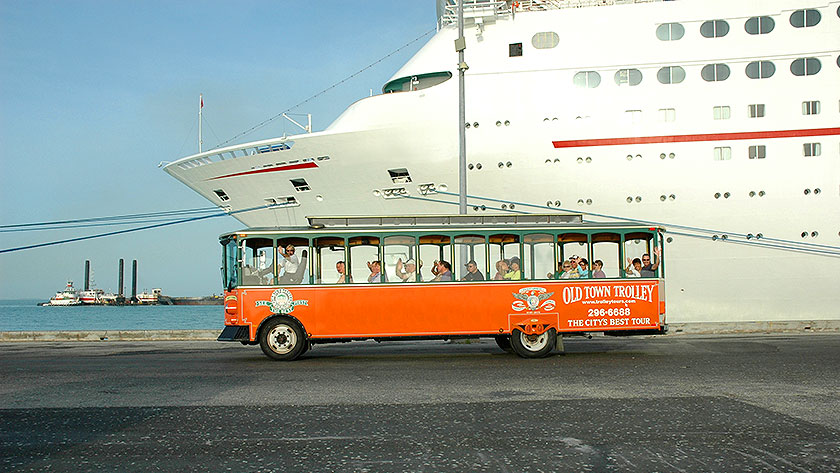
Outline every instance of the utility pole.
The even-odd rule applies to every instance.
[[[458,53],[459,103],[459,120],[458,124],[459,130],[459,214],[467,214],[467,173],[465,131],[465,125],[466,121],[465,112],[465,72],[468,68],[464,58],[466,48],[464,34],[463,5],[463,0],[458,0],[458,37],[455,41],[455,48]]]

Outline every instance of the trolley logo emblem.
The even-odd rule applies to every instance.
[[[287,314],[292,312],[295,306],[302,305],[308,306],[308,300],[301,300],[295,301],[290,291],[284,288],[275,290],[272,294],[270,301],[256,301],[255,307],[268,306],[271,312],[275,314]]]
[[[519,312],[527,309],[529,311],[542,311],[540,310],[550,311],[554,309],[556,304],[554,300],[549,299],[555,292],[547,292],[545,288],[537,287],[527,287],[520,289],[518,293],[511,293],[516,300],[511,304],[512,310]]]

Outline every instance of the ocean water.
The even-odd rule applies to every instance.
[[[224,329],[223,307],[219,305],[211,306],[71,306],[67,307],[47,306],[37,306],[38,300],[0,300],[0,331],[104,330],[161,330],[186,329]]]

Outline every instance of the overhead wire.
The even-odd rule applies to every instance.
[[[4,249],[0,249],[0,254],[8,253],[30,249],[88,240],[112,236],[150,229],[213,218],[258,210],[268,208],[264,205],[254,207],[227,212],[223,211],[207,215],[201,215],[150,225],[90,235],[28,245]]]
[[[353,78],[387,59],[397,53],[427,36],[436,31],[436,27],[425,32],[379,59],[315,94],[300,102],[273,116],[218,144],[210,149],[218,149],[239,138],[246,136],[279,118],[285,114],[313,100]]]
[[[117,215],[50,221],[0,225],[0,232],[9,231],[8,229],[26,229],[30,227],[38,227],[95,222],[103,222],[125,220],[132,220],[159,217],[187,215],[197,213],[217,212],[219,207],[203,207],[201,208],[181,209],[164,211]]]
[[[755,238],[747,239],[748,235],[742,233],[708,229],[700,227],[682,225],[664,222],[630,218],[594,212],[582,211],[560,207],[550,207],[537,204],[472,195],[468,194],[468,198],[534,208],[556,212],[568,212],[640,224],[663,227],[671,234],[709,240],[709,235],[720,235],[716,241],[800,252],[833,257],[840,257],[840,247],[768,237]],[[452,196],[458,196],[458,193],[436,190],[437,194]],[[426,198],[442,203],[456,205],[459,203]],[[519,212],[508,208],[496,209],[515,213]],[[467,203],[472,207],[480,206],[483,204]],[[745,241],[728,237],[733,236],[744,238]],[[673,229],[681,229],[686,231],[680,232]]]

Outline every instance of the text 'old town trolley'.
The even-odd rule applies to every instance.
[[[580,215],[527,215],[498,216],[310,217],[308,227],[277,229],[250,229],[222,235],[226,327],[218,339],[260,346],[269,358],[291,361],[306,352],[313,344],[362,340],[494,338],[501,348],[524,357],[544,357],[563,342],[561,336],[597,332],[619,335],[665,332],[663,228],[628,224],[584,223]]]

